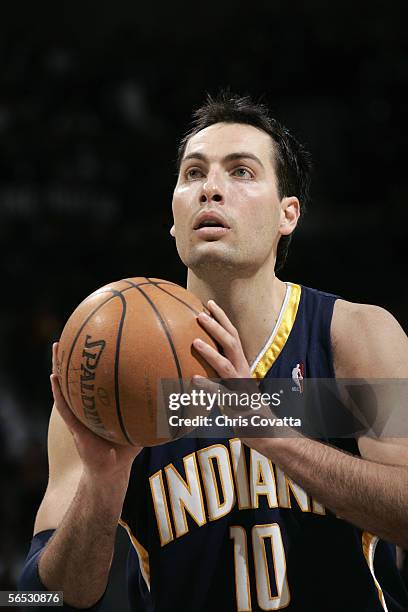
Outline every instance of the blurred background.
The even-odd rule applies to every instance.
[[[125,0],[90,2],[16,1],[2,5],[0,24],[0,241],[3,287],[0,305],[0,442],[2,487],[0,554],[0,589],[13,588],[29,545],[35,514],[47,483],[46,434],[51,405],[49,377],[52,340],[58,339],[67,317],[78,303],[98,286],[124,277],[147,275],[185,283],[185,273],[169,234],[177,143],[188,123],[192,109],[221,87],[263,98],[277,116],[312,152],[315,166],[311,205],[292,243],[289,260],[280,277],[341,295],[348,300],[378,304],[390,310],[407,330],[408,326],[406,268],[408,177],[406,170],[408,68],[405,3],[351,2],[256,0],[252,3],[221,2],[191,3],[138,3]],[[124,583],[120,544],[113,592]],[[127,604],[112,597],[116,606],[104,609],[127,610]]]

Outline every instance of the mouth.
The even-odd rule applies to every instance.
[[[210,241],[217,240],[226,234],[230,229],[229,225],[226,222],[221,216],[215,213],[204,213],[199,216],[194,226],[195,233],[202,239]]]
[[[230,229],[229,225],[226,222],[221,216],[215,213],[204,213],[199,216],[194,226],[194,230],[198,231],[207,228]]]
[[[218,226],[204,226],[195,230],[196,234],[201,238],[210,241],[216,240],[221,237],[228,233],[229,228]]]

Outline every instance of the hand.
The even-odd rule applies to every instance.
[[[237,384],[230,385],[235,392],[249,394],[259,392],[257,381],[252,377],[249,365],[244,353],[238,332],[222,309],[212,299],[206,304],[212,317],[203,312],[198,315],[198,319],[203,328],[210,334],[221,348],[222,353],[217,351],[207,343],[199,339],[194,339],[193,346],[207,362],[217,373],[225,384],[219,384],[199,376],[192,378],[195,384],[206,389],[210,392],[214,393],[218,391],[225,392],[229,390],[224,387],[228,385],[228,380],[237,379]],[[238,416],[236,407],[229,413],[233,416]],[[248,410],[240,409],[241,416],[247,414]],[[242,384],[238,384],[238,379],[243,379]],[[227,408],[223,406],[224,412]]]
[[[237,329],[233,325],[225,313],[214,301],[210,300],[207,305],[212,317],[204,313],[198,314],[198,320],[205,330],[211,335],[221,348],[223,355],[200,339],[195,339],[193,343],[194,347],[222,379],[244,379],[242,385],[232,385],[237,392],[246,395],[259,394],[258,382],[252,377],[249,365],[244,353]],[[249,446],[261,452],[271,448],[271,438],[298,435],[291,430],[273,427],[269,420],[275,416],[270,404],[264,404],[255,410],[252,403],[246,408],[236,406],[229,410],[226,406],[221,407],[224,413],[233,418],[239,415],[249,421],[254,415],[265,418],[267,424],[262,426],[234,426],[235,433]],[[221,388],[221,392],[228,391],[224,386],[213,382],[200,376],[193,377],[194,383],[215,394]]]
[[[57,372],[57,359],[58,343],[54,343],[52,350],[52,365],[51,384],[55,406],[73,437],[79,455],[83,463],[84,473],[105,479],[120,478],[121,474],[128,479],[133,461],[143,448],[136,446],[126,446],[113,443],[104,439],[91,431],[74,415],[64,398],[61,389]]]
[[[212,347],[200,339],[195,339],[193,343],[194,347],[218,374],[222,379],[243,378],[250,379],[251,375],[250,368],[244,353],[237,329],[232,324],[223,310],[211,299],[207,305],[209,311],[212,315],[212,317],[203,312],[198,315],[198,319],[203,328],[210,334],[222,349],[223,354],[221,354]]]

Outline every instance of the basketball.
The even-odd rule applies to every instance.
[[[170,379],[180,393],[184,391],[183,383],[196,374],[208,377],[216,376],[191,345],[194,338],[200,338],[216,348],[216,344],[197,322],[197,315],[205,309],[200,300],[182,287],[165,280],[137,277],[108,284],[88,296],[75,310],[65,325],[58,347],[58,373],[63,395],[74,414],[91,430],[106,439],[121,444],[152,446],[166,442],[170,438],[157,433],[157,420],[165,407],[158,396],[161,379]]]

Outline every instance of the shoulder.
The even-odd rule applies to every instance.
[[[334,363],[337,377],[393,377],[408,376],[408,339],[398,321],[385,309],[375,305],[358,304],[339,299],[335,303],[331,327],[331,334],[334,358]]]
[[[379,306],[368,304],[362,304],[350,302],[339,298],[335,303],[334,308],[332,330],[340,333],[351,328],[357,329],[363,327],[362,331],[369,333],[374,330],[378,331],[385,330],[398,330],[404,333],[400,325],[391,313],[385,309]]]

